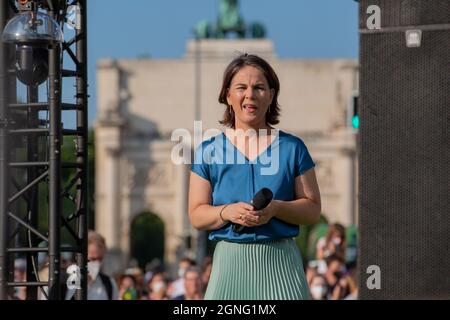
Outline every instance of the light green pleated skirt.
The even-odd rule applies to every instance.
[[[272,241],[249,243],[236,243],[224,241],[218,242],[215,249],[211,274],[205,296],[206,300],[296,300],[309,299],[309,290],[306,279],[299,249],[293,239],[281,239]]]

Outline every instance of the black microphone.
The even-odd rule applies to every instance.
[[[270,202],[271,202],[273,198],[273,194],[271,190],[267,188],[263,188],[255,194],[253,199],[251,203],[253,206],[255,211],[256,210],[261,210],[268,206]],[[233,231],[239,233],[242,231],[245,226],[237,224],[233,224]]]

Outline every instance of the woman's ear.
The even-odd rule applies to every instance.
[[[231,105],[231,103],[229,99],[230,95],[230,92],[228,87],[226,96],[227,104],[230,105]]]
[[[275,89],[271,88],[270,90],[271,94],[270,104],[272,104],[275,94]]]

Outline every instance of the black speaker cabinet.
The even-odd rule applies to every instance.
[[[361,299],[450,299],[450,0],[419,0],[360,0],[360,125],[358,141],[360,196],[359,294]],[[413,35],[414,47],[407,47],[406,32],[420,30],[421,36]],[[376,25],[373,14],[379,14],[381,29],[372,29]],[[369,29],[367,22],[369,18],[371,23]],[[420,38],[420,47],[416,42]]]

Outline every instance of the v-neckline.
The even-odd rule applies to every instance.
[[[267,151],[279,137],[280,131],[282,131],[278,129],[274,129],[274,130],[276,133],[274,137],[271,142],[267,146],[264,150],[257,154],[255,158],[251,160],[245,155],[245,152],[242,152],[229,138],[223,131],[222,134],[228,142],[232,145],[235,150],[243,156],[246,160],[248,162],[252,163],[256,161],[260,158],[260,156],[267,152]]]

